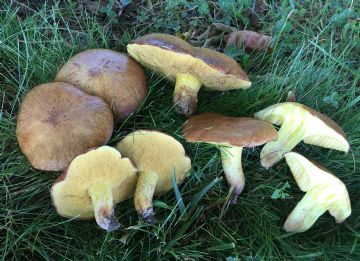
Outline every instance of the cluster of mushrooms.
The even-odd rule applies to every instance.
[[[22,102],[18,116],[16,133],[21,150],[34,168],[49,171],[63,171],[53,185],[51,191],[52,202],[60,216],[84,219],[94,219],[103,230],[112,231],[120,226],[114,215],[115,205],[134,196],[134,204],[137,211],[147,222],[154,222],[153,197],[161,195],[171,190],[173,177],[179,185],[191,171],[191,160],[186,154],[182,144],[167,134],[154,130],[137,130],[127,135],[114,147],[105,145],[111,137],[115,123],[119,122],[136,111],[147,96],[147,79],[141,65],[160,73],[175,83],[173,104],[177,112],[189,118],[184,125],[184,135],[187,142],[202,142],[216,145],[220,149],[223,168],[231,192],[230,203],[235,204],[245,185],[245,177],[242,170],[241,157],[243,147],[253,147],[265,144],[260,155],[262,167],[269,168],[284,157],[298,185],[306,194],[287,218],[284,227],[287,232],[302,232],[310,228],[324,212],[329,211],[338,223],[344,221],[351,213],[349,196],[345,185],[325,168],[291,150],[301,141],[310,144],[347,152],[350,147],[345,134],[339,126],[328,117],[304,105],[294,102],[288,102],[276,104],[256,113],[254,117],[228,117],[213,113],[206,113],[190,116],[196,111],[197,93],[202,85],[210,90],[223,91],[250,87],[251,83],[246,74],[235,60],[221,53],[209,49],[194,47],[177,37],[164,34],[150,34],[136,39],[126,47],[129,55],[103,49],[87,50],[72,57],[58,72],[53,82],[39,85],[31,89]],[[271,124],[281,125],[279,132]]]

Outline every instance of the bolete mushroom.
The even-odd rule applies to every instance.
[[[91,49],[79,53],[71,58],[59,71],[56,76],[55,81],[67,82],[75,86],[92,95],[98,96],[104,99],[112,108],[115,116],[115,120],[123,119],[135,111],[140,105],[147,95],[147,82],[145,74],[142,68],[139,64],[126,54],[120,53],[105,49]]]
[[[97,223],[103,230],[112,231],[118,228],[119,224],[114,215],[114,205],[131,197],[134,193],[137,179],[136,170],[129,159],[121,157],[120,153],[115,149],[108,146],[103,146],[98,148],[91,150],[84,154],[77,156],[70,164],[65,172],[58,179],[53,185],[51,191],[52,200],[58,214],[65,217],[77,217],[81,219],[91,219],[95,217]]]
[[[228,117],[213,113],[205,113],[190,117],[184,126],[184,131],[185,139],[189,142],[203,142],[217,145],[220,149],[223,168],[227,180],[232,192],[230,199],[231,204],[236,204],[239,195],[242,191],[245,184],[245,177],[243,173],[241,162],[242,151],[243,147],[253,147],[261,145],[270,140],[274,140],[278,137],[275,129],[271,124],[249,117]]]
[[[267,169],[282,159],[284,154],[291,151],[297,144],[303,140],[305,143],[342,151],[348,152],[349,148],[349,144],[347,140],[346,135],[340,127],[332,120],[328,117],[302,104],[294,102],[286,102],[277,104],[271,106],[258,112],[254,115],[256,118],[270,122],[276,125],[281,125],[277,140],[268,142],[263,148],[260,155],[261,161],[261,165]]]
[[[296,182],[302,191],[306,192],[305,196],[302,199],[296,206],[287,219],[284,225],[284,229],[288,232],[303,232],[309,229],[324,212],[328,211],[334,217],[337,223],[343,222],[351,213],[351,207],[348,192],[344,184],[336,177],[326,169],[320,165],[307,159],[298,153],[290,152],[285,154],[286,161],[289,166],[291,171],[294,176]]]
[[[38,169],[52,171],[56,171],[63,170],[75,156],[85,152],[91,148],[100,146],[104,144],[110,139],[113,128],[113,116],[110,108],[101,98],[87,94],[73,86],[69,84],[61,82],[54,82],[37,86],[30,90],[24,99],[21,104],[17,122],[16,133],[21,150],[29,160],[32,166]]]
[[[177,37],[169,35],[155,33],[157,34],[151,34],[135,39],[132,43],[127,46],[128,53],[136,60],[143,65],[164,75],[171,80],[176,82],[173,99],[174,106],[179,113],[188,116],[192,115],[196,109],[197,101],[197,94],[202,84],[209,89],[223,91],[250,87],[251,83],[247,75],[236,61],[224,54],[205,48],[193,47],[185,41]]]
[[[150,223],[154,222],[154,216],[152,200],[154,196],[159,196],[171,190],[172,188],[172,179],[175,174],[177,184],[181,184],[191,168],[191,161],[186,155],[182,144],[169,135],[157,131],[145,130],[138,130],[128,135],[115,146],[120,151],[123,156],[130,158],[137,168],[139,173],[134,200],[136,210],[146,221]]]

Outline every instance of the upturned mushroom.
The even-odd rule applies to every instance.
[[[342,129],[332,120],[328,117],[302,104],[294,102],[285,102],[277,104],[271,106],[258,112],[254,115],[256,118],[270,122],[276,125],[281,125],[277,140],[268,142],[263,148],[260,155],[261,161],[261,165],[267,169],[282,159],[284,154],[291,151],[295,146],[303,140],[305,143],[342,151],[348,152],[349,146],[346,135]]]
[[[38,169],[52,171],[56,171],[63,170],[74,157],[94,147],[102,146],[110,139],[113,128],[113,116],[110,108],[101,98],[87,94],[73,86],[69,84],[61,82],[54,82],[37,86],[30,90],[22,102],[17,120],[16,135],[21,149],[30,162],[32,166]]]
[[[146,221],[150,223],[154,222],[154,216],[152,200],[154,196],[159,196],[166,193],[172,189],[172,179],[175,174],[177,184],[181,184],[187,175],[191,168],[191,161],[186,155],[182,144],[169,135],[157,131],[145,130],[138,130],[128,135],[116,145],[116,148],[126,157],[132,160],[137,168],[139,173],[134,200],[136,210]]]
[[[173,98],[173,102],[176,110],[181,114],[188,116],[192,115],[196,109],[197,101],[197,94],[202,84],[210,90],[223,91],[250,87],[251,83],[247,75],[236,61],[228,56],[210,49],[194,47],[178,37],[164,34],[150,34],[136,39],[127,46],[128,53],[137,61],[147,67],[162,74],[171,80],[176,82]]]
[[[343,222],[351,213],[351,206],[348,192],[344,184],[336,177],[326,169],[320,165],[307,159],[298,153],[290,152],[285,155],[286,161],[294,177],[296,182],[302,191],[306,192],[305,195],[288,217],[284,225],[284,229],[288,232],[303,232],[309,229],[324,212],[328,211],[334,217],[336,222],[339,223]]]
[[[145,74],[142,68],[139,64],[126,54],[120,53],[105,49],[93,49],[84,51],[74,56],[66,63],[62,67],[56,75],[55,81],[67,82],[75,86],[92,95],[98,96],[104,99],[111,107],[115,116],[115,120],[123,119],[135,111],[140,105],[147,95],[147,82]]]
[[[201,142],[213,144],[218,146],[220,150],[222,163],[225,176],[232,192],[230,199],[232,204],[236,204],[239,195],[243,190],[245,183],[245,177],[243,173],[241,161],[242,151],[243,147],[252,147],[259,146],[270,140],[274,140],[278,137],[275,129],[271,124],[249,117],[228,117],[213,113],[204,113],[192,117],[184,124],[184,131],[185,139],[189,142]]]
[[[77,156],[70,164],[65,172],[58,179],[53,185],[51,191],[52,200],[58,214],[65,217],[77,217],[81,219],[91,219],[95,217],[97,223],[103,230],[112,231],[118,228],[119,224],[114,215],[114,205],[131,197],[134,193],[137,179],[136,170],[129,159],[121,157],[120,153],[115,149],[108,146],[103,146],[96,149],[91,150],[84,154]]]

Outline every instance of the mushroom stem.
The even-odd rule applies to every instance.
[[[293,232],[298,233],[303,232],[309,229],[316,221],[321,215],[327,211],[331,202],[327,196],[334,196],[333,192],[332,194],[324,193],[324,188],[320,186],[321,187],[315,187],[309,190],[302,199],[296,206],[288,217],[284,225],[285,232]]]
[[[155,190],[158,180],[158,175],[152,172],[140,172],[137,182],[134,200],[135,207],[137,211],[147,223],[154,223],[154,215],[152,201]]]
[[[97,224],[103,229],[109,231],[109,232],[117,229],[120,225],[116,219],[114,215],[113,202],[113,197],[111,187],[109,184],[103,183],[97,183],[90,186],[88,190],[89,195],[92,201],[96,220]]]
[[[241,161],[242,151],[242,147],[232,146],[230,147],[220,146],[222,164],[225,175],[226,178],[232,192],[230,199],[231,204],[236,204],[239,196],[243,189],[245,184],[245,177],[243,173]]]
[[[296,115],[291,115],[285,119],[278,133],[278,139],[274,141],[269,141],[263,148],[260,154],[261,162],[262,166],[268,169],[283,158],[284,154],[291,151],[296,145],[302,141],[305,136],[306,128],[305,128],[302,120],[297,118]]]
[[[187,117],[191,115],[195,112],[197,105],[197,100],[198,102],[197,95],[199,90],[201,86],[201,82],[194,76],[188,73],[180,73],[176,75],[176,83],[173,98],[173,103],[177,112]]]

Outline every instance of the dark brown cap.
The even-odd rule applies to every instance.
[[[188,142],[204,142],[216,144],[225,145],[249,147],[253,147],[261,145],[268,141],[277,139],[277,133],[274,127],[270,124],[263,121],[248,117],[228,117],[213,113],[204,113],[192,117],[185,123],[184,132],[185,137]]]
[[[92,95],[98,96],[104,99],[111,107],[114,113],[116,120],[125,118],[135,111],[140,105],[147,95],[147,80],[143,69],[138,63],[126,54],[116,52],[111,50],[103,49],[87,50],[78,54],[73,57],[61,68],[56,76],[55,81],[60,81],[69,83]]]
[[[166,34],[157,33],[153,33],[138,38],[131,42],[136,44],[143,45],[150,45],[180,53],[191,54],[189,55],[194,55],[194,50],[192,46],[185,41],[181,39],[178,37]]]
[[[210,66],[226,75],[231,75],[240,79],[244,80],[249,81],[249,79],[246,73],[239,65],[235,60],[228,56],[224,54],[210,49],[204,48],[200,48],[194,47],[195,51],[195,57],[196,57],[202,60]]]
[[[64,169],[75,156],[85,152],[91,148],[100,146],[106,143],[111,136],[113,128],[113,116],[110,108],[101,98],[89,95],[71,85],[61,82],[55,82],[40,85],[33,88],[25,97],[21,105],[17,121],[16,133],[21,150],[29,160],[32,166],[38,169],[56,171]]]

